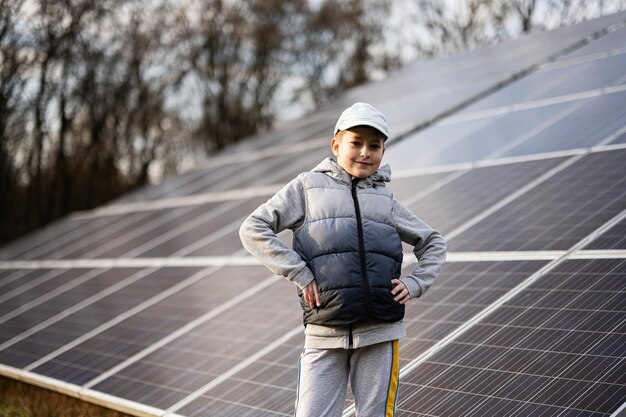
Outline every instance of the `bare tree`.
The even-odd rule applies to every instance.
[[[413,41],[417,56],[428,57],[443,55],[475,48],[536,31],[551,29],[597,17],[608,12],[613,12],[623,9],[626,5],[624,0],[467,0],[463,2],[444,2],[433,0],[411,0],[404,2],[412,12],[405,16],[405,24],[413,24],[422,29]]]
[[[99,0],[68,1],[64,0],[39,1],[32,16],[22,16],[21,27],[27,28],[29,43],[10,48],[3,41],[2,91],[7,91],[4,107],[19,106],[19,116],[26,127],[11,141],[3,139],[1,155],[11,164],[2,164],[2,184],[13,184],[12,215],[22,230],[37,226],[71,211],[96,206],[132,188],[149,183],[150,168],[158,158],[176,159],[180,152],[168,152],[180,144],[178,117],[165,109],[169,78],[150,75],[159,65],[160,39],[166,32],[164,22],[156,22],[166,14],[153,12],[150,19],[144,19],[142,6],[132,2]],[[30,57],[30,61],[17,71],[8,65],[10,51]],[[2,112],[2,126],[6,126],[9,115],[17,112]],[[12,90],[21,89],[30,91],[29,95],[17,94]],[[2,221],[10,217],[3,214]],[[11,22],[7,17],[2,22]]]
[[[295,61],[293,67],[293,76],[302,79],[301,86],[294,91],[294,99],[302,101],[303,96],[308,97],[312,108],[319,107],[349,88],[369,81],[375,73],[387,71],[396,67],[396,52],[388,49],[384,45],[383,32],[389,11],[389,1],[351,0],[347,1],[327,0],[313,6],[308,5],[303,29],[295,45]]]
[[[290,60],[287,44],[301,14],[302,2],[297,1],[287,2],[279,0],[258,0],[247,2],[231,2],[220,0],[198,0],[193,8],[180,11],[186,28],[181,56],[184,65],[179,79],[200,87],[195,90],[201,114],[194,136],[202,143],[207,152],[212,152],[264,128],[270,127],[275,118],[272,109],[273,99],[277,89],[289,70]]]
[[[24,1],[0,0],[0,242],[12,236],[21,232],[15,213],[15,202],[18,198],[19,189],[18,162],[15,157],[20,138],[23,137],[25,122],[24,117],[25,109],[20,99],[24,91],[26,80],[23,73],[30,63],[30,57],[24,47],[24,40],[17,29],[16,25],[21,18]]]

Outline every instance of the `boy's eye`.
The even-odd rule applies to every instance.
[[[360,146],[360,143],[355,141],[353,141],[350,143],[354,146]]]

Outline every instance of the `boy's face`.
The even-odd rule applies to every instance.
[[[337,163],[346,171],[354,177],[365,178],[373,174],[380,166],[384,152],[384,141],[380,132],[373,128],[366,126],[358,126],[338,132],[333,138],[331,142],[332,151],[337,159]]]

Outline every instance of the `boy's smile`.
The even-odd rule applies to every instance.
[[[375,129],[368,126],[357,126],[338,132],[332,140],[331,147],[334,155],[336,156],[338,165],[354,177],[365,178],[377,171],[380,166],[384,152],[384,140],[382,134]]]

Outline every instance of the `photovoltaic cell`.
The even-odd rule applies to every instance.
[[[626,37],[626,30],[622,27],[614,30],[603,36],[598,38],[577,50],[569,54],[564,59],[583,56],[609,50],[622,50],[624,46],[624,40]]]
[[[3,314],[0,320],[0,342],[5,342],[38,324],[52,315],[60,313],[83,299],[78,297],[88,297],[96,293],[131,274],[133,271],[119,270],[113,274],[107,270],[94,271],[79,269],[41,275],[45,278],[35,287],[29,287],[27,292],[16,291],[20,288],[5,294],[14,296],[3,301],[0,305]]]
[[[445,348],[417,367],[404,379],[400,389],[399,415],[459,416],[511,415],[564,416],[608,416],[620,406],[626,393],[624,367],[626,363],[626,322],[623,313],[626,306],[623,281],[626,271],[626,260],[604,260],[567,261],[540,279]]]
[[[52,225],[46,228],[31,233],[25,238],[19,239],[16,243],[0,248],[0,260],[28,259],[33,259],[31,253],[39,254],[46,250],[48,245],[66,242],[74,236],[78,234],[86,234],[106,224],[106,221],[102,219],[77,219],[71,218],[57,221]]]
[[[64,270],[43,269],[36,269],[26,270],[28,269],[18,270],[8,269],[3,271],[2,277],[0,279],[0,314],[5,314],[13,310],[5,307],[5,301],[19,294],[23,294],[45,282],[66,271]],[[76,274],[69,271],[68,275],[75,274],[81,275],[81,270],[77,270]],[[36,295],[25,295],[25,297],[36,298]]]
[[[158,221],[164,215],[163,211],[144,211],[133,213],[119,215],[105,216],[97,220],[101,223],[101,227],[92,231],[88,234],[80,234],[70,241],[66,241],[63,245],[49,245],[53,249],[47,253],[39,253],[37,258],[56,258],[65,259],[90,258],[92,253],[97,253],[101,248],[106,247],[113,242],[119,242],[118,239],[126,233],[143,228],[149,228]]]
[[[446,149],[453,148],[455,144],[463,140],[465,136],[486,126],[489,121],[481,119],[455,123],[435,125],[429,128],[408,136],[405,138],[395,143],[391,141],[383,160],[392,167],[392,179],[394,172],[419,168],[430,165],[431,156],[441,149]]]
[[[258,283],[258,277],[262,271],[267,275],[260,267],[226,267],[215,271],[171,295],[148,306],[144,309],[88,339],[69,350],[61,353],[35,370],[36,372],[75,384],[83,384],[93,379],[94,375],[102,373],[184,326]],[[100,362],[105,363],[107,367],[98,367]],[[101,358],[94,362],[93,357]],[[84,361],[84,356],[90,360]]]
[[[626,50],[621,53],[590,61],[580,64],[584,69],[575,76],[566,78],[561,82],[542,92],[536,98],[545,98],[558,96],[592,90],[600,88],[622,85],[626,82]]]
[[[237,231],[242,221],[259,205],[270,197],[269,196],[222,203],[213,212],[200,213],[195,219],[190,219],[188,224],[183,227],[179,227],[166,235],[153,242],[144,243],[143,248],[133,250],[133,256],[157,257],[186,254],[191,250],[205,242],[205,246],[215,242],[219,244],[225,241],[224,232],[229,236],[238,236]],[[238,247],[224,254],[230,254],[241,248],[240,241]],[[212,234],[217,238],[211,238]]]
[[[426,151],[423,160],[425,165],[435,165],[477,161],[499,157],[510,154],[509,148],[515,143],[524,143],[535,134],[539,134],[546,129],[550,129],[546,125],[558,125],[562,119],[576,112],[576,108],[581,103],[562,103],[512,112],[485,120],[486,124],[483,128],[468,134],[458,141],[446,147],[440,148],[433,152]],[[538,153],[545,150],[541,149],[533,153]],[[566,149],[575,148],[573,146]]]
[[[611,143],[614,144],[621,144],[626,143],[626,133],[622,133],[614,139]]]
[[[546,91],[561,85],[569,80],[575,80],[583,73],[595,64],[592,62],[584,62],[570,65],[563,67],[547,67],[539,71],[532,73],[525,77],[519,79],[504,88],[480,101],[468,107],[465,111],[470,112],[495,108],[503,106],[535,100],[541,95],[550,97]]]
[[[181,399],[210,382],[221,374],[228,371],[252,355],[301,324],[302,316],[293,285],[286,282],[277,282],[259,293],[253,299],[236,306],[224,315],[213,318],[185,335],[99,384],[95,388],[104,392],[143,403],[150,403],[166,409]],[[145,390],[132,389],[141,385],[146,386]],[[176,373],[176,378],[171,378],[172,371]],[[259,316],[265,319],[259,321]]]
[[[61,347],[94,328],[181,281],[186,276],[193,274],[198,268],[167,268],[145,275],[136,275],[139,271],[135,269],[125,269],[103,270],[84,282],[14,317],[2,324],[2,329],[7,328],[11,331],[3,331],[3,342],[11,341],[16,336],[45,322],[46,326],[0,351],[0,360],[4,363],[22,368]],[[111,294],[102,291],[120,283],[127,278],[129,283]],[[91,298],[94,302],[82,307],[80,303]],[[74,307],[77,311],[67,316],[69,309]],[[18,361],[9,358],[23,358]]]
[[[214,213],[212,209],[216,207],[218,203],[211,203],[198,206],[187,207],[183,207],[172,210],[161,210],[158,218],[151,222],[137,228],[130,228],[126,231],[118,236],[113,244],[102,245],[99,249],[89,253],[89,257],[102,258],[131,257],[136,256],[149,249],[166,239],[183,233],[192,230],[200,225],[204,221],[209,221]]]
[[[449,246],[451,250],[487,251],[504,250],[566,250],[623,210],[626,205],[626,166],[623,162],[626,157],[626,150],[616,150],[611,152],[601,152],[589,154],[475,225],[450,241]]]
[[[594,146],[617,132],[626,125],[626,112],[615,110],[626,108],[626,92],[605,94],[587,102],[581,107],[558,122],[502,154],[504,156],[510,156],[530,154],[540,152],[548,152]]]
[[[585,249],[594,250],[609,249],[607,250],[616,249],[626,249],[626,220],[623,220],[607,231],[595,239],[588,245],[583,248]]]
[[[563,162],[564,158],[553,158],[544,160],[530,161],[521,163],[502,165],[473,169],[408,205],[409,208],[428,224],[439,229],[445,235],[499,201],[548,171]]]
[[[566,66],[567,62],[557,62],[518,80],[492,95],[467,108],[467,112],[482,110],[519,103],[555,97],[623,84],[625,74],[623,69],[626,62],[626,50],[616,54],[599,57],[591,57],[582,61],[573,61]]]

